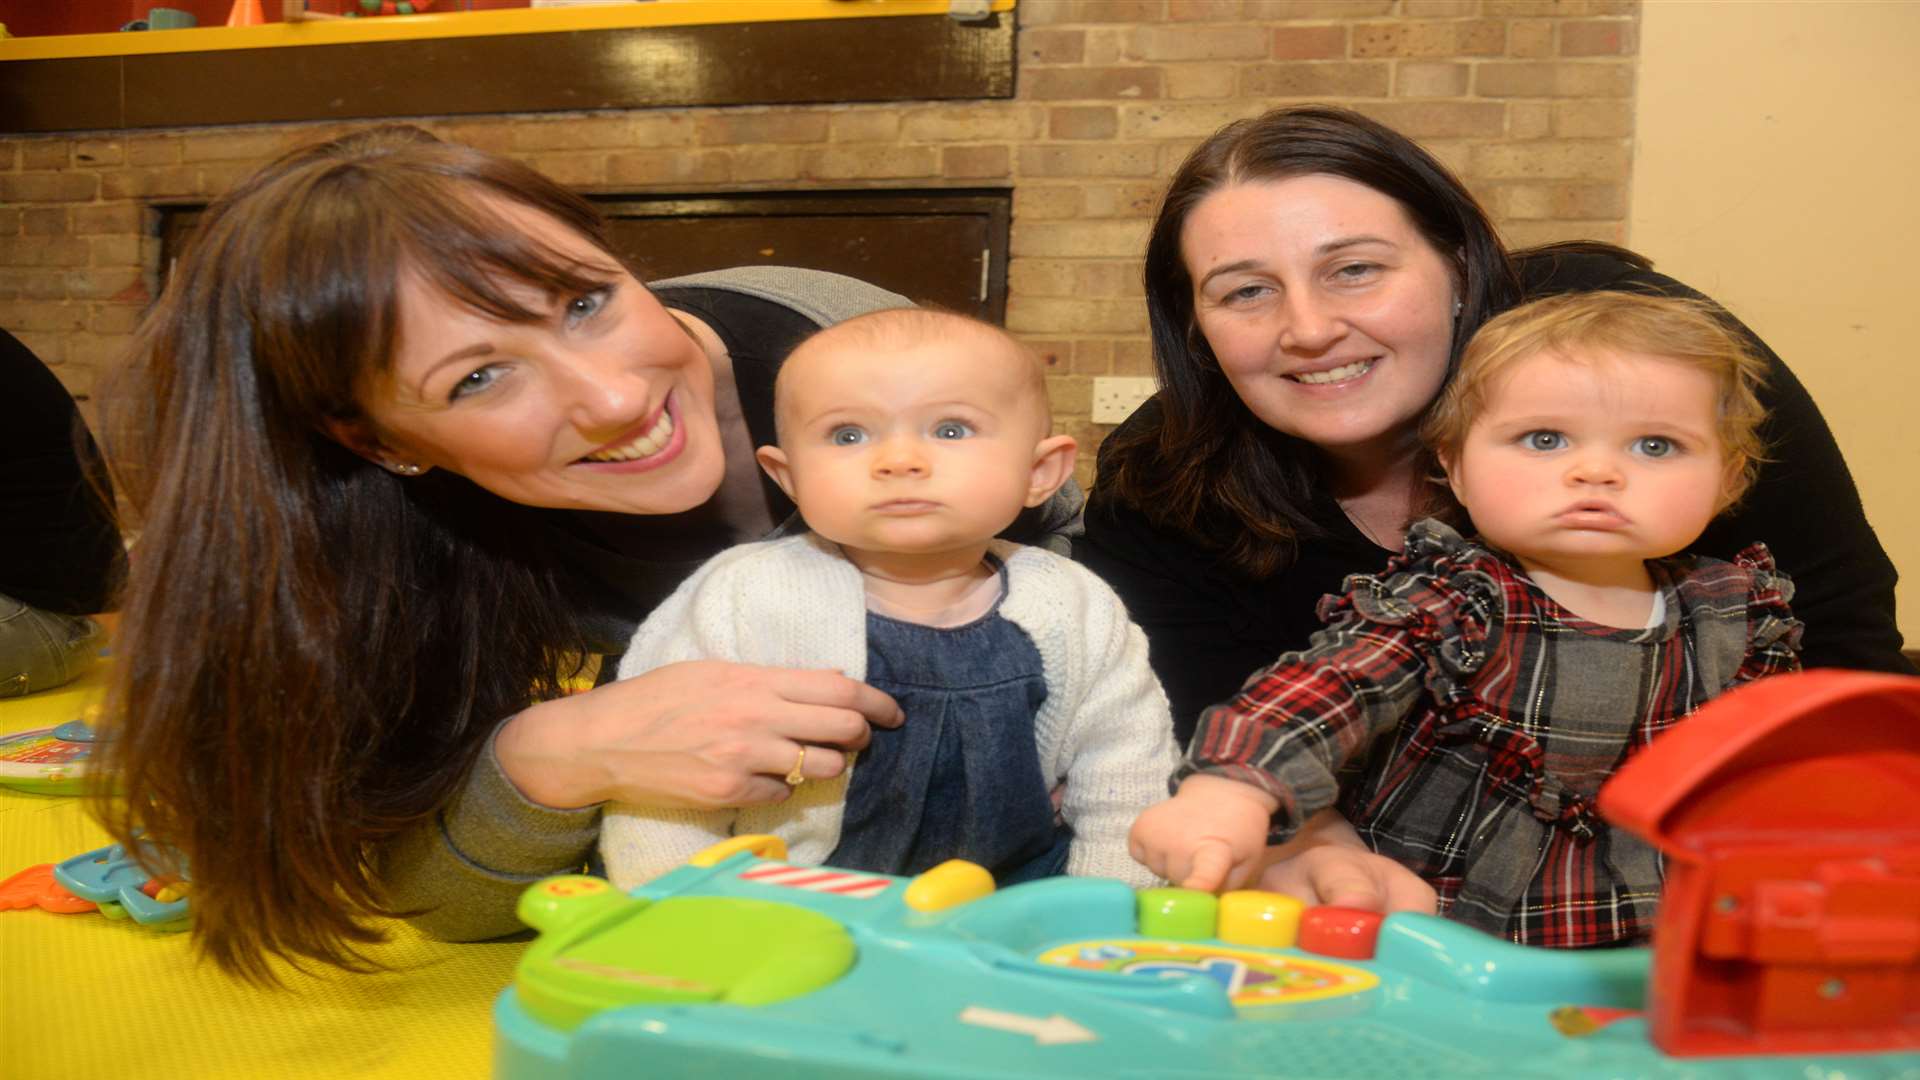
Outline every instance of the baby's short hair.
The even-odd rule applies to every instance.
[[[1520,305],[1486,322],[1469,342],[1452,378],[1422,424],[1421,437],[1442,458],[1456,458],[1471,427],[1483,411],[1494,383],[1518,362],[1545,353],[1573,361],[1584,350],[1635,353],[1669,360],[1707,373],[1717,388],[1717,433],[1729,463],[1730,482],[1723,500],[1730,505],[1749,487],[1765,454],[1759,428],[1766,413],[1757,396],[1766,376],[1766,363],[1729,324],[1727,315],[1704,301],[1617,291],[1597,291],[1558,295]]]
[[[866,312],[821,329],[804,338],[789,354],[791,360],[803,351],[826,346],[881,349],[910,347],[933,340],[971,333],[995,342],[1023,361],[1028,377],[1028,390],[1034,396],[1040,412],[1050,429],[1051,415],[1044,371],[1034,351],[1006,330],[983,320],[935,306],[889,308]],[[784,364],[775,381],[775,398],[778,403],[789,366]],[[776,427],[780,420],[776,406]]]

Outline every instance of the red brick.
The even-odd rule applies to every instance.
[[[26,236],[39,237],[66,235],[71,231],[70,209],[65,206],[25,207],[20,212],[17,231]]]
[[[123,202],[72,207],[68,213],[72,232],[79,235],[122,233],[134,234],[144,231],[148,212],[137,203]]]
[[[276,157],[288,149],[311,141],[313,133],[283,129],[214,131],[196,131],[185,136],[181,145],[182,157],[185,162],[232,161],[263,163]]]
[[[1457,97],[1466,95],[1469,84],[1471,70],[1469,65],[1461,63],[1414,61],[1408,60],[1394,65],[1394,95],[1402,97]]]
[[[1162,73],[1155,67],[1088,67],[1084,68],[1062,68],[1028,69],[1021,73],[1018,97],[1025,100],[1047,101],[1055,100],[1144,99],[1162,97]]]
[[[953,142],[1012,141],[1039,138],[1045,126],[1045,110],[1041,107],[996,107],[976,105],[962,106],[945,105],[911,110],[902,116],[901,138],[906,141],[934,143]]]
[[[1023,63],[1052,64],[1078,64],[1084,59],[1086,34],[1084,30],[1040,28],[1020,31],[1017,50]]]
[[[1164,0],[1022,0],[1015,10],[1022,27],[1082,23],[1156,23],[1164,17],[1166,10]]]
[[[1149,223],[1142,220],[1043,222],[1022,224],[1017,221],[1010,242],[1011,253],[1016,256],[1064,258],[1098,257],[1137,258],[1144,249]]]
[[[1425,103],[1393,102],[1389,103],[1363,103],[1356,106],[1358,110],[1415,139],[1476,136],[1497,137],[1505,133],[1506,107],[1500,102],[1445,102]]]
[[[1120,130],[1124,138],[1139,140],[1179,139],[1184,146],[1204,138],[1228,123],[1249,115],[1250,105],[1242,100],[1220,103],[1158,103],[1122,107]]]
[[[48,169],[62,169],[68,167],[71,162],[72,143],[64,137],[33,137],[20,142],[20,167],[25,170]]]
[[[1167,18],[1171,21],[1229,21],[1239,19],[1243,13],[1243,6],[1240,0],[1169,0]]]
[[[1587,181],[1626,180],[1630,156],[1624,142],[1617,140],[1568,140],[1480,145],[1472,148],[1468,173],[1479,179],[1562,179]]]
[[[91,202],[102,187],[100,176],[92,173],[70,172],[28,172],[0,174],[0,202],[26,203],[31,202]]]
[[[1278,60],[1302,60],[1343,59],[1348,55],[1348,33],[1345,25],[1310,25],[1306,26],[1280,26],[1272,30],[1271,58]]]
[[[562,185],[579,188],[591,188],[603,185],[607,182],[607,155],[598,151],[581,152],[543,152],[525,156],[528,163],[541,172]]]
[[[648,150],[614,154],[606,159],[606,182],[614,186],[637,184],[698,185],[724,183],[730,179],[730,156],[723,151]]]
[[[1118,143],[1106,143],[1097,145],[1039,146],[1028,145],[1019,147],[1019,168],[1023,176],[1059,177],[1064,176],[1113,177],[1126,176],[1154,176],[1158,169],[1158,148],[1150,145]]]
[[[90,264],[88,241],[82,238],[67,236],[24,236],[17,238],[0,238],[0,264],[24,267],[84,267]]]
[[[1422,57],[1497,56],[1506,48],[1506,24],[1500,21],[1486,20],[1462,21],[1416,21],[1398,20],[1393,22],[1363,23],[1353,27],[1351,53],[1355,59],[1381,57]]]
[[[1562,22],[1559,28],[1559,53],[1564,56],[1600,56],[1627,55],[1635,52],[1635,25],[1629,20],[1605,20],[1599,21]]]
[[[798,180],[802,175],[801,151],[794,147],[774,147],[756,146],[739,148],[732,153],[731,173],[734,181],[740,183],[758,183]]]
[[[1478,65],[1475,76],[1475,91],[1480,95],[1490,97],[1628,98],[1633,94],[1633,70],[1629,64],[1598,62],[1491,62]]]
[[[1516,58],[1544,58],[1554,55],[1554,22],[1543,19],[1514,20],[1509,24],[1506,54]]]
[[[705,114],[697,120],[698,140],[705,145],[732,145],[756,143],[795,144],[825,142],[828,136],[829,124],[827,114],[817,112],[768,111],[764,112],[726,112]]]
[[[809,178],[840,180],[915,178],[939,175],[940,161],[935,148],[920,146],[899,147],[889,146],[846,146],[808,152],[803,159],[805,173]]]
[[[830,117],[829,136],[832,142],[891,142],[899,139],[902,120],[898,112],[869,110],[836,113]]]
[[[76,143],[74,147],[74,164],[84,167],[113,166],[124,164],[126,157],[125,143],[118,139],[88,139]]]
[[[131,300],[149,296],[143,270],[138,268],[113,267],[66,271],[63,277],[66,295],[76,299]]]
[[[1079,185],[1033,183],[1023,180],[1015,189],[1013,199],[1013,216],[1016,221],[1069,219],[1080,216],[1082,201],[1082,189]]]
[[[1008,176],[1011,171],[1011,153],[1006,145],[985,146],[951,146],[941,148],[941,175],[951,179],[999,178]]]
[[[1251,96],[1282,97],[1386,97],[1390,84],[1390,65],[1382,62],[1280,62],[1245,69],[1242,73],[1242,93]]]
[[[1160,180],[1143,182],[1126,182],[1111,184],[1089,184],[1082,191],[1082,216],[1089,218],[1138,218],[1150,215],[1157,206],[1164,187]],[[1170,169],[1162,169],[1156,176],[1169,174]]]
[[[1148,26],[1137,27],[1130,36],[1127,53],[1131,58],[1149,61],[1169,61],[1255,59],[1268,55],[1269,44],[1264,33],[1254,26],[1211,27],[1191,26]]]
[[[1164,78],[1165,97],[1174,100],[1208,99],[1215,100],[1233,96],[1238,85],[1239,71],[1232,65],[1206,63],[1160,65]]]
[[[1114,136],[1118,128],[1117,110],[1110,106],[1068,106],[1049,109],[1048,136],[1054,139],[1108,139]]]
[[[132,332],[138,325],[144,310],[138,305],[114,303],[97,303],[92,306],[87,322],[88,329],[98,334],[123,334]]]
[[[88,309],[86,305],[67,303],[30,303],[8,302],[0,305],[0,325],[17,334],[22,331],[31,332],[71,333],[85,329],[88,324]]]
[[[1244,17],[1257,21],[1350,19],[1389,14],[1393,8],[1393,0],[1245,0]]]

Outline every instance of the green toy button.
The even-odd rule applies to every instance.
[[[1214,937],[1218,908],[1218,897],[1206,892],[1179,888],[1153,888],[1138,891],[1138,929],[1144,935],[1180,940],[1203,940]]]

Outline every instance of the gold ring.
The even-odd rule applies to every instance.
[[[794,764],[784,778],[785,782],[792,787],[798,787],[807,780],[803,772],[803,768],[807,746],[801,745]]]

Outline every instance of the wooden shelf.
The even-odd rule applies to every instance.
[[[0,133],[127,129],[310,120],[663,107],[1012,97],[1013,88],[1013,0],[994,0],[985,19],[963,22],[951,16],[949,0],[651,0],[636,4],[490,11],[0,40]]]

